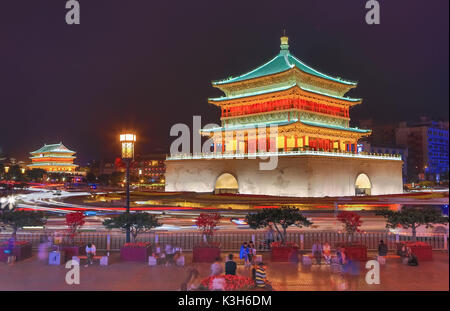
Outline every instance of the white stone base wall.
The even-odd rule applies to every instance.
[[[222,173],[230,173],[236,177],[239,187],[239,193],[246,194],[304,197],[345,196],[355,196],[355,182],[358,175],[364,173],[368,176],[372,184],[371,195],[396,194],[403,192],[402,175],[402,161],[381,159],[347,158],[304,155],[300,156],[288,156],[278,157],[278,167],[273,170],[259,170],[260,159],[210,159],[166,160],[165,191],[172,191],[214,192],[216,180]]]

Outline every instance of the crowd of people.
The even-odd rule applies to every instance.
[[[253,241],[248,242],[250,243],[244,242],[243,243],[240,249],[239,256],[240,254],[240,259],[244,260],[244,264],[247,268],[247,266],[251,266],[254,262],[255,258],[256,260],[257,251],[253,242]]]
[[[257,251],[254,242],[250,241],[249,243],[243,242],[239,252],[239,257],[242,261],[242,265],[248,270],[254,282],[256,288],[266,290],[273,290],[272,287],[266,276],[267,266],[262,262],[261,257],[257,260]],[[218,256],[211,265],[210,270],[210,276],[233,275],[237,275],[237,269],[238,265],[233,254],[229,254],[224,264],[222,263],[222,259]],[[180,285],[180,290],[199,290],[200,288],[201,280],[199,272],[197,269],[190,269],[186,280]],[[219,279],[218,284],[213,284],[213,290],[219,290],[223,289]]]
[[[418,259],[416,255],[412,252],[411,248],[405,245],[403,245],[400,251],[400,256],[402,260],[403,263],[412,266],[418,266]]]
[[[176,265],[178,261],[182,256],[182,251],[181,247],[177,247],[172,245],[168,243],[162,248],[157,242],[155,245],[154,251],[151,255],[155,258],[158,265],[166,265],[164,266]]]

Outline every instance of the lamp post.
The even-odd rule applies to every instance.
[[[130,214],[130,193],[129,189],[130,183],[130,163],[134,156],[134,145],[136,141],[136,135],[128,133],[126,134],[121,134],[120,139],[122,150],[122,158],[126,164],[126,213]],[[126,233],[126,242],[129,243],[130,241],[130,230],[127,226]]]

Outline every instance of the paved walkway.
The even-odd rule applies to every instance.
[[[209,264],[191,264],[191,254],[186,254],[187,267],[150,267],[144,263],[120,262],[117,254],[113,254],[112,259],[116,261],[106,267],[97,264],[86,268],[81,265],[80,285],[66,285],[65,280],[65,275],[68,270],[63,266],[50,266],[38,260],[36,256],[13,265],[9,265],[0,262],[0,290],[99,290],[103,291],[128,290],[177,290],[186,277],[189,268],[194,267],[198,269],[202,277],[207,277],[209,273]],[[323,266],[313,265],[309,271],[300,264],[284,263],[271,263],[264,255],[264,260],[268,266],[268,278],[272,283],[275,290],[304,291],[357,290],[405,291],[426,290],[449,291],[449,259],[448,252],[433,252],[434,260],[430,262],[420,262],[419,267],[412,267],[401,264],[399,258],[388,258],[386,266],[381,267],[381,285],[367,285],[364,280],[365,276],[364,264],[359,277],[352,279],[340,278],[329,271],[329,266]],[[250,270],[239,263],[238,268],[238,274],[250,276]]]

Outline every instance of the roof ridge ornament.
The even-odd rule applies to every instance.
[[[286,32],[284,29],[284,33],[283,35],[280,39],[281,43],[281,46],[280,44],[281,51],[287,51],[289,50],[289,46],[288,41],[289,39],[287,35],[286,36]]]

